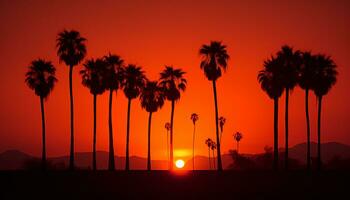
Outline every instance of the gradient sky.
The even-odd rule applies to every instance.
[[[228,46],[228,51],[231,57],[228,70],[218,82],[219,113],[228,119],[224,129],[222,149],[224,153],[236,146],[231,136],[236,130],[245,134],[240,146],[242,152],[253,153],[262,151],[265,145],[273,146],[273,101],[261,90],[257,80],[257,73],[262,67],[263,60],[279,49],[285,43],[302,50],[310,50],[331,55],[339,67],[338,83],[324,99],[322,122],[322,141],[335,141],[350,144],[350,128],[349,124],[350,110],[348,87],[350,83],[349,54],[350,34],[350,1],[315,1],[271,1],[195,0],[191,1],[177,0],[158,1],[152,0],[106,1],[79,1],[57,0],[45,1],[19,0],[0,0],[0,90],[2,94],[0,101],[0,151],[11,149],[18,149],[34,155],[41,155],[41,123],[39,98],[24,84],[24,75],[30,62],[38,57],[52,60],[57,69],[58,84],[46,103],[47,143],[48,156],[69,155],[69,108],[68,67],[58,62],[55,45],[56,34],[64,29],[76,29],[87,39],[88,59],[102,56],[109,52],[119,54],[128,63],[133,63],[143,66],[149,79],[157,79],[165,64],[180,67],[187,72],[188,87],[175,108],[174,137],[175,157],[185,157],[191,155],[193,126],[190,117],[192,112],[198,113],[196,150],[197,154],[206,155],[207,151],[204,140],[215,135],[214,108],[211,83],[207,80],[199,67],[200,59],[198,52],[201,45],[213,40],[219,40]],[[92,97],[87,89],[81,85],[81,78],[77,72],[82,69],[81,65],[74,68],[75,125],[76,151],[92,151]],[[136,100],[132,103],[131,118],[131,138],[130,149],[131,155],[147,156],[147,126],[148,114],[140,108],[140,103]],[[292,92],[290,100],[290,146],[306,140],[306,129],[304,109],[304,92],[298,88]],[[168,101],[162,110],[153,115],[152,149],[153,159],[166,159],[166,132],[163,124],[170,119],[170,105]],[[125,156],[125,142],[127,103],[123,93],[119,90],[113,104],[115,143],[116,155]],[[97,130],[97,150],[108,150],[108,93],[98,97]],[[316,101],[312,93],[310,103],[312,140],[316,140]],[[283,129],[284,95],[280,102],[280,145],[283,146]]]

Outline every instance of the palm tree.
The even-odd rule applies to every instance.
[[[170,127],[171,127],[169,122],[166,122],[165,124],[165,128],[167,131],[167,153],[168,165],[168,169],[170,169],[169,160],[169,135]]]
[[[109,53],[108,55],[104,57],[107,67],[106,72],[104,76],[106,87],[109,91],[109,145],[109,155],[108,168],[110,171],[114,171],[115,169],[114,153],[113,136],[112,114],[112,105],[113,91],[118,92],[116,91],[120,88],[123,78],[123,65],[124,61],[120,58],[120,56]]]
[[[227,54],[226,46],[220,42],[216,41],[211,41],[210,45],[204,45],[200,48],[199,53],[202,57],[202,61],[201,62],[200,67],[204,72],[205,75],[209,81],[212,81],[213,87],[214,98],[215,108],[215,115],[216,135],[217,147],[218,167],[218,171],[222,171],[222,167],[220,145],[219,135],[218,118],[218,110],[217,99],[216,82],[218,78],[222,76],[222,70],[226,70],[228,65],[227,64],[229,57],[228,52]]]
[[[210,153],[211,146],[213,141],[209,138],[205,140],[205,143],[208,147],[208,153],[209,165],[209,169],[211,169],[211,166]]]
[[[310,130],[310,126],[308,102],[309,96],[309,90],[313,88],[314,81],[315,61],[315,56],[310,53],[312,52],[303,52],[302,55],[302,65],[300,65],[299,72],[299,76],[298,83],[300,87],[304,90],[305,90],[305,112],[306,116],[307,134],[307,169],[310,170],[311,168],[311,151],[310,140],[311,142],[310,135],[311,135]]]
[[[73,30],[67,31],[69,30],[64,30],[58,34],[58,36],[56,40],[57,54],[59,57],[60,62],[64,62],[69,68],[69,80],[70,102],[70,139],[71,137],[70,146],[70,159],[69,166],[70,170],[74,170],[74,113],[73,96],[72,83],[73,67],[79,64],[84,58],[86,54],[86,44],[85,46],[86,39],[82,37],[78,31]]]
[[[278,101],[282,94],[284,90],[283,81],[282,70],[279,59],[275,58],[272,55],[271,59],[267,59],[264,63],[263,70],[259,71],[258,76],[258,80],[261,85],[262,90],[266,92],[270,98],[274,100],[274,159],[273,166],[276,171],[278,168],[278,113]]]
[[[216,168],[215,153],[216,148],[217,150],[217,144],[213,141],[212,140],[211,148],[213,155],[213,162],[214,160],[213,164],[214,162],[213,167],[214,165],[214,171]]]
[[[223,130],[226,120],[226,118],[222,116],[219,118],[220,133],[220,143],[221,145],[222,133],[223,135]]]
[[[286,96],[285,101],[285,169],[288,169],[288,164],[289,158],[288,153],[289,147],[288,142],[289,144],[288,138],[289,140],[289,122],[288,118],[289,104],[289,95],[290,91],[292,91],[297,84],[298,82],[298,69],[301,61],[300,56],[301,55],[300,51],[294,51],[292,47],[285,45],[286,46],[282,46],[281,50],[277,53],[277,56],[281,59],[281,63],[283,70],[285,93]]]
[[[193,172],[195,168],[194,166],[195,158],[194,156],[196,155],[194,155],[195,151],[194,153],[195,149],[195,132],[196,122],[199,118],[198,114],[194,113],[192,113],[190,118],[191,118],[192,121],[194,126],[193,135],[193,156],[192,160],[193,164],[192,162],[193,166]]]
[[[170,130],[170,158],[169,162],[170,170],[173,170],[173,134],[174,116],[175,102],[179,100],[181,96],[181,91],[185,91],[187,82],[185,78],[184,77],[185,72],[181,69],[176,69],[175,70],[173,66],[165,66],[165,68],[160,74],[160,84],[164,91],[164,94],[167,100],[171,101],[171,109]]]
[[[122,83],[123,89],[123,91],[128,100],[127,121],[127,129],[126,150],[126,157],[125,170],[129,170],[129,147],[130,127],[130,115],[131,103],[133,99],[137,98],[140,94],[144,86],[146,81],[146,76],[145,78],[144,72],[141,67],[132,64],[128,64],[125,68],[124,74],[124,78]]]
[[[55,72],[56,70],[51,61],[46,61],[42,59],[38,59],[33,61],[32,61],[25,76],[25,81],[30,89],[34,90],[35,94],[40,97],[41,112],[42,118],[42,169],[46,171],[46,139],[45,120],[44,101],[52,91],[57,80],[55,76]]]
[[[313,90],[317,98],[318,102],[318,111],[317,130],[318,142],[317,147],[318,151],[317,156],[317,167],[319,171],[321,168],[321,161],[322,163],[321,156],[321,112],[322,102],[323,96],[327,94],[335,83],[336,83],[336,77],[338,73],[336,69],[337,67],[333,60],[332,60],[330,56],[320,54],[315,56],[315,77],[313,86]]]
[[[148,129],[148,149],[147,166],[147,170],[150,171],[151,169],[151,148],[150,150],[151,142],[151,126],[152,114],[162,107],[164,103],[164,96],[162,88],[159,86],[157,81],[147,81],[147,82],[144,88],[143,88],[140,96],[141,106],[143,108],[148,112],[149,112]]]
[[[106,68],[106,64],[103,59],[88,59],[84,64],[84,69],[80,71],[80,73],[82,77],[82,83],[85,87],[89,88],[90,92],[93,96],[93,153],[92,165],[94,172],[96,169],[96,138],[97,134],[96,129],[96,111],[97,95],[101,95],[105,90],[105,84],[103,75],[104,75]]]
[[[233,136],[237,143],[237,154],[239,154],[239,143],[242,138],[243,138],[243,134],[239,132],[235,132],[237,133],[233,134]]]

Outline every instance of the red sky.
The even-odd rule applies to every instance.
[[[157,79],[165,64],[180,67],[187,72],[188,87],[175,108],[174,136],[175,156],[185,157],[191,154],[193,128],[190,116],[192,112],[198,113],[196,150],[197,154],[206,155],[207,151],[204,141],[207,137],[214,138],[215,131],[212,86],[206,79],[199,67],[200,59],[198,52],[200,46],[212,40],[219,40],[228,46],[228,51],[231,57],[228,70],[218,82],[219,113],[227,118],[223,138],[223,153],[235,147],[232,136],[235,131],[241,131],[244,135],[239,151],[251,153],[263,151],[265,145],[272,146],[273,122],[273,103],[261,89],[256,79],[257,73],[262,67],[263,60],[275,52],[285,43],[302,50],[311,50],[331,55],[339,67],[338,83],[324,99],[322,121],[323,141],[335,141],[350,144],[350,127],[348,123],[350,112],[349,96],[346,89],[350,83],[349,55],[350,33],[350,1],[254,1],[233,1],[229,0],[205,1],[186,1],[180,0],[156,1],[152,0],[108,1],[17,1],[0,0],[0,63],[0,89],[2,93],[0,100],[0,150],[17,149],[36,155],[40,155],[41,147],[41,127],[39,98],[24,84],[24,75],[30,62],[39,57],[52,60],[57,69],[58,84],[46,103],[47,141],[48,156],[69,155],[69,114],[68,67],[58,61],[55,48],[55,40],[57,33],[65,28],[79,30],[83,36],[87,38],[88,58],[102,56],[109,52],[121,55],[127,63],[135,63],[142,66],[150,79]],[[92,97],[87,89],[81,85],[81,78],[78,73],[82,66],[77,66],[74,71],[75,123],[76,151],[92,151]],[[132,103],[131,120],[131,139],[130,150],[132,155],[147,156],[147,113],[141,109],[137,99]],[[290,145],[306,141],[303,91],[298,88],[293,91],[290,101]],[[166,132],[163,124],[170,119],[170,104],[168,101],[162,110],[154,114],[152,138],[153,159],[166,159]],[[127,106],[124,94],[119,92],[113,104],[116,155],[124,156]],[[108,126],[107,122],[108,94],[98,96],[98,133],[97,144],[98,150],[108,150]],[[312,128],[312,139],[316,140],[316,101],[312,93],[310,105]],[[283,107],[284,96],[280,102],[280,145],[283,146]]]

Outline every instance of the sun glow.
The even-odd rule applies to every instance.
[[[182,159],[177,159],[179,160],[176,160],[175,164],[178,169],[182,169],[184,167],[185,163]]]

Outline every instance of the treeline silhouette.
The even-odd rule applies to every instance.
[[[167,146],[169,170],[173,170],[174,161],[173,144],[174,111],[176,102],[180,100],[181,94],[186,90],[187,82],[184,71],[171,65],[166,65],[160,73],[159,80],[149,80],[142,67],[125,62],[120,56],[110,53],[100,58],[91,58],[84,61],[87,51],[85,38],[81,36],[79,32],[74,30],[64,30],[58,34],[56,41],[57,55],[60,61],[69,67],[70,124],[70,149],[69,170],[75,170],[74,145],[74,100],[72,84],[73,72],[74,67],[82,63],[83,68],[80,72],[82,83],[90,92],[93,98],[93,136],[92,169],[96,171],[96,137],[97,133],[96,124],[97,97],[107,91],[109,92],[109,110],[108,115],[109,137],[109,153],[108,170],[115,171],[112,117],[113,93],[121,90],[128,100],[127,114],[126,145],[126,155],[125,170],[130,170],[129,156],[130,120],[132,100],[139,98],[142,108],[149,112],[148,127],[148,139],[147,170],[151,170],[151,141],[152,117],[168,100],[171,104],[170,121],[164,125],[167,132]],[[264,67],[257,76],[262,88],[274,101],[274,150],[273,163],[274,169],[278,169],[278,99],[285,90],[286,102],[285,128],[286,138],[285,165],[288,169],[288,109],[289,93],[297,84],[306,91],[306,110],[308,145],[310,142],[310,133],[308,109],[308,93],[310,89],[316,94],[318,101],[318,138],[319,146],[318,153],[319,167],[321,163],[320,150],[320,122],[322,97],[326,95],[336,80],[336,66],[330,57],[321,54],[313,55],[309,52],[295,51],[288,46],[283,46],[281,51],[264,62]],[[217,41],[213,41],[200,47],[199,52],[201,59],[200,67],[208,80],[212,82],[214,100],[216,136],[215,141],[209,138],[204,142],[208,146],[209,162],[210,169],[212,164],[211,157],[214,161],[212,166],[219,171],[223,171],[221,156],[221,140],[226,119],[219,115],[217,97],[216,82],[228,68],[229,57],[226,46]],[[55,73],[56,70],[51,61],[47,61],[43,59],[37,59],[32,61],[25,76],[25,83],[40,97],[42,120],[42,155],[41,166],[43,170],[47,169],[45,120],[44,101],[53,90],[57,80]],[[193,170],[195,170],[194,155],[195,128],[199,117],[198,113],[193,113],[190,118],[194,124],[193,135]],[[239,157],[239,142],[243,136],[239,131],[232,136],[237,143],[237,154]],[[308,147],[308,167],[309,169],[310,151]]]

